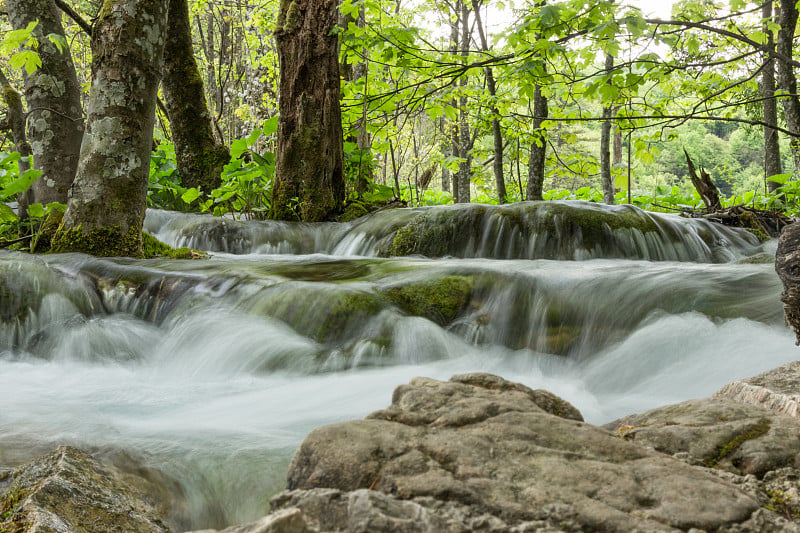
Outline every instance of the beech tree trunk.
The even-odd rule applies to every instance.
[[[545,172],[545,168],[547,141],[546,131],[542,128],[542,124],[549,114],[548,103],[547,98],[543,95],[541,85],[536,85],[534,91],[534,102],[533,106],[534,114],[533,124],[534,130],[534,141],[531,143],[528,166],[528,180],[526,194],[526,200],[540,201],[543,200],[543,185]]]
[[[27,119],[27,136],[33,152],[33,166],[44,173],[33,185],[33,201],[45,204],[52,202],[66,203],[69,189],[75,177],[84,129],[80,88],[69,48],[60,49],[50,40],[49,35],[64,36],[60,11],[52,0],[6,0],[6,7],[14,29],[26,28],[31,21],[39,21],[33,33],[38,45],[38,53],[43,65],[32,74],[24,73],[24,93],[29,115]]]
[[[613,179],[611,169],[611,138],[612,128],[613,106],[609,105],[603,108],[603,116],[604,120],[601,127],[600,154],[601,178],[605,203],[612,206],[615,202],[615,193]],[[610,75],[613,69],[614,57],[607,53],[605,61],[605,69],[607,74]]]
[[[459,112],[458,141],[460,161],[458,172],[455,179],[458,185],[458,189],[454,189],[454,202],[459,203],[470,203],[471,197],[471,173],[472,159],[466,95],[462,94],[459,98]],[[467,63],[469,52],[469,45],[471,36],[469,25],[469,8],[465,0],[460,3],[461,38],[460,53],[463,64]],[[459,85],[464,91],[468,82],[466,72],[461,75]]]
[[[499,203],[504,204],[507,200],[507,195],[504,177],[503,160],[503,140],[499,112],[494,102],[491,107],[492,119],[492,130],[494,146],[494,153],[493,168],[498,196]],[[483,50],[488,52],[489,48],[480,13],[478,0],[472,0],[472,4],[481,44]],[[492,98],[496,98],[496,84],[491,67],[486,66],[485,71],[487,88]]]
[[[778,59],[777,64],[777,85],[783,95],[781,99],[783,107],[788,130],[795,135],[789,140],[794,162],[795,171],[800,171],[800,96],[798,96],[798,85],[793,66],[785,61]],[[793,47],[798,20],[798,9],[796,3],[791,1],[781,2],[778,18],[779,30],[776,43],[776,50],[783,58],[793,58]]]
[[[320,221],[331,219],[342,209],[345,192],[343,169],[343,137],[340,106],[340,82],[337,37],[330,34],[338,19],[338,2],[334,0],[283,0],[281,4],[276,30],[280,68],[280,112],[275,183],[273,193],[273,214],[275,218],[287,220]]]
[[[142,225],[145,212],[157,88],[160,79],[169,5],[161,0],[105,0],[96,21],[92,41],[92,82],[85,135],[77,175],[72,187],[62,223],[53,240],[53,251],[78,251],[100,256],[142,256]]]
[[[761,94],[763,98],[763,114],[764,122],[772,127],[764,126],[764,162],[765,176],[769,177],[782,173],[781,158],[778,133],[776,129],[778,123],[777,102],[775,98],[776,85],[775,74],[775,62],[769,55],[769,51],[775,49],[773,34],[769,29],[768,21],[772,21],[773,11],[773,1],[764,1],[762,8],[762,15],[764,22],[765,32],[768,37],[766,45],[765,60],[760,87]],[[767,181],[769,193],[774,191],[781,185],[773,181]]]
[[[200,188],[207,194],[220,185],[223,167],[231,160],[229,150],[215,139],[212,120],[205,97],[204,86],[194,54],[187,0],[169,0],[169,27],[166,38],[162,87],[165,105],[168,113],[175,150],[178,170],[182,178],[182,186]]]

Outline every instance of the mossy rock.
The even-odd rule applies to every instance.
[[[399,286],[390,287],[384,290],[383,294],[404,311],[410,315],[424,317],[442,326],[446,326],[454,321],[469,304],[474,289],[474,280],[470,277],[453,275],[430,281]]]
[[[171,247],[146,232],[142,232],[143,255],[146,259],[162,257],[162,258],[181,259],[189,259],[208,258],[207,254],[186,247],[182,247],[177,249]]]
[[[668,225],[659,224],[654,217],[632,206],[604,206],[583,202],[525,202],[506,206],[491,206],[476,204],[434,207],[426,210],[398,230],[379,250],[379,255],[386,257],[416,255],[432,257],[453,256],[460,257],[527,258],[574,259],[575,254],[584,250],[591,256],[638,258],[640,252],[625,239],[619,237],[618,232],[658,233],[660,239],[682,243],[683,237]],[[534,242],[536,236],[547,237]]]
[[[354,201],[347,204],[342,214],[337,219],[338,222],[349,222],[370,213],[369,209],[362,202]]]

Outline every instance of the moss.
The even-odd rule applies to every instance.
[[[738,434],[727,443],[716,448],[716,456],[707,461],[707,466],[711,467],[715,466],[735,452],[744,442],[757,438],[767,433],[771,426],[771,422],[767,419],[763,419],[743,432]]]
[[[769,504],[765,505],[766,509],[777,513],[790,521],[800,521],[800,502],[796,497],[786,493],[781,490],[767,488],[765,491],[770,500]]]
[[[448,276],[434,281],[389,288],[384,293],[391,301],[410,315],[424,317],[444,327],[453,322],[468,304],[471,298],[474,284],[472,278],[461,276]]]
[[[176,259],[189,259],[206,258],[208,255],[193,249],[185,247],[175,249],[164,243],[144,231],[142,234],[143,250],[143,258],[155,258],[160,257]]]
[[[27,491],[16,485],[11,485],[13,486],[0,496],[0,533],[20,533],[25,530],[24,521],[21,511],[22,503],[27,496]]]
[[[345,208],[343,212],[337,219],[338,222],[348,222],[360,217],[367,215],[369,211],[366,206],[362,203],[357,201],[353,201],[348,204]]]
[[[560,355],[567,355],[570,350],[575,344],[580,337],[581,331],[581,327],[567,326],[559,326],[555,327],[548,327],[544,336],[540,339],[546,347],[545,352]]]
[[[85,232],[81,226],[70,229],[65,229],[61,226],[52,239],[51,252],[80,252],[99,257],[115,257],[119,256],[138,257],[143,257],[142,246],[142,232],[133,227],[129,228],[124,234],[119,227],[98,227]]]

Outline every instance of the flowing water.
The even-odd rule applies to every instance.
[[[510,208],[487,209],[466,223],[459,210],[392,210],[349,224],[298,224],[246,222],[150,211],[145,227],[166,242],[215,251],[207,261],[104,259],[74,254],[37,257],[0,251],[0,466],[9,467],[63,442],[118,458],[122,452],[178,480],[188,504],[169,518],[177,528],[218,527],[263,516],[269,496],[282,488],[290,455],[310,430],[320,425],[362,417],[389,404],[393,388],[418,375],[447,379],[456,373],[484,371],[556,393],[578,407],[589,422],[600,423],[665,404],[708,395],[730,381],[773,368],[798,357],[791,333],[783,326],[779,281],[771,265],[741,259],[774,252],[774,242],[761,246],[746,233],[699,221],[624,209],[657,225],[651,233],[605,225],[601,242],[587,240],[588,231],[560,219],[546,231],[529,203]],[[441,258],[380,258],[393,231],[422,216],[445,228],[455,212],[459,224]],[[429,304],[441,286],[456,287],[457,307]],[[565,204],[570,210],[615,213],[621,210],[583,204]],[[419,288],[423,303],[408,304]]]

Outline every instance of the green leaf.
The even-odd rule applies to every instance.
[[[58,48],[59,52],[63,54],[66,49],[68,48],[68,44],[65,36],[55,33],[51,33],[46,37]]]
[[[44,173],[38,170],[30,169],[3,189],[0,189],[0,199],[6,199],[16,195],[25,191]]]
[[[35,218],[43,218],[45,214],[45,210],[44,206],[40,203],[35,203],[28,206],[28,215]]]
[[[36,70],[43,65],[39,56],[35,51],[29,50],[22,50],[11,57],[9,64],[13,69],[24,68],[28,75],[32,75]]]
[[[792,177],[792,174],[776,174],[778,175],[773,175],[767,178],[767,181],[770,181],[775,183],[784,184]]]
[[[278,126],[279,117],[275,116],[267,120],[264,124],[263,129],[263,133],[265,136],[269,136],[277,132]]]
[[[190,188],[185,192],[181,195],[181,199],[188,205],[201,196],[200,191],[196,188]]]
[[[11,208],[7,205],[3,203],[0,203],[0,222],[14,222],[18,220],[17,216]]]

